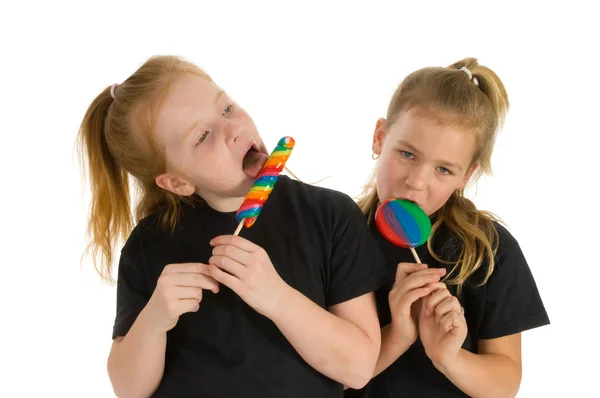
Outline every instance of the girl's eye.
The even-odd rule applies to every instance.
[[[207,138],[210,132],[209,130],[205,130],[201,135],[198,140],[196,144],[196,146],[204,142]]]
[[[453,173],[451,171],[444,167],[440,166],[438,169],[442,174],[447,175],[452,175]]]
[[[222,114],[222,116],[224,116],[231,113],[233,109],[233,104],[230,104],[226,106]]]
[[[403,156],[408,159],[413,159],[414,157],[414,156],[411,152],[400,150],[402,151],[400,151]]]

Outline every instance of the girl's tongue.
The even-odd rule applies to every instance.
[[[244,157],[242,165],[243,170],[245,174],[252,178],[256,178],[265,163],[268,159],[268,156],[254,149],[254,147],[251,147]]]

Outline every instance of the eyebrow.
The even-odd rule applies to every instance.
[[[456,168],[462,171],[462,167],[458,164],[447,161],[441,160],[436,161],[436,162],[444,166]],[[415,147],[406,141],[404,140],[399,140],[398,143],[403,145],[410,149],[413,152],[418,155],[422,153]]]
[[[223,90],[219,90],[219,92],[216,96],[214,102],[215,105],[218,102],[222,95],[225,95],[225,92]]]
[[[199,124],[199,122],[194,122],[185,130],[183,134],[184,142],[187,142],[190,134],[193,130],[194,131]]]

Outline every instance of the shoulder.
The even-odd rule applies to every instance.
[[[528,262],[517,240],[505,225],[496,222],[495,225],[498,236],[498,245],[493,264],[493,268],[488,281],[489,289],[513,289],[515,292],[519,290],[528,291],[535,287],[535,282]]]
[[[509,230],[507,227],[498,222],[494,222],[494,225],[498,234],[498,246],[495,258],[496,267],[504,267],[517,266],[521,263],[526,263],[520,246],[517,240]],[[513,261],[516,259],[519,259],[523,261]]]
[[[516,239],[506,226],[496,223],[495,225],[499,239],[497,252],[495,258],[493,270],[486,284],[485,292],[485,310],[479,335],[480,339],[490,339],[509,335],[548,324],[549,319],[534,277],[529,265]]]
[[[310,223],[313,227],[327,231],[335,237],[343,235],[350,231],[359,234],[368,229],[363,215],[357,204],[349,195],[333,189],[315,186],[299,181],[293,180],[286,176],[281,177],[282,186],[275,188],[274,192],[279,188],[279,199],[285,198],[286,204],[280,203],[280,211],[287,213],[293,213],[295,218],[301,218],[304,224]]]
[[[359,209],[354,200],[348,195],[342,192],[333,189],[315,186],[296,180],[291,179],[286,176],[282,176],[281,181],[286,187],[286,191],[295,196],[308,206],[314,205],[320,207],[326,205],[332,209],[345,210],[345,211],[350,210]]]
[[[499,240],[499,245],[507,247],[518,246],[518,243],[516,239],[512,234],[507,227],[500,223],[495,221],[494,226],[498,234]]]
[[[128,263],[139,263],[139,261],[144,259],[145,255],[145,247],[149,246],[149,238],[153,234],[149,233],[148,224],[148,218],[142,220],[135,226],[126,240],[121,250],[121,266]]]
[[[528,266],[519,244],[517,240],[506,226],[494,220],[493,226],[497,235],[497,240],[492,242],[492,247],[496,247],[493,264],[492,278],[499,273],[505,273],[520,268],[527,268]],[[442,223],[436,231],[432,241],[434,252],[438,255],[445,261],[452,263],[458,261],[463,248],[463,244],[457,233],[449,228],[445,223]],[[483,265],[470,275],[468,279],[476,284],[478,284],[485,280],[491,263],[486,252],[477,254],[482,256]],[[477,250],[483,250],[480,246]]]
[[[174,231],[168,226],[163,224],[162,219],[162,214],[157,211],[140,220],[132,230],[123,247],[122,254],[129,256],[138,256],[142,253],[149,253],[170,242],[177,234],[178,229],[182,228],[182,222],[179,223]],[[184,218],[185,209],[182,209],[181,219]]]

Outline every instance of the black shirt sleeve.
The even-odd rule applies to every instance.
[[[152,293],[148,283],[148,277],[144,270],[146,269],[142,243],[139,231],[134,230],[124,247],[121,253],[118,269],[117,290],[117,302],[116,317],[113,329],[112,338],[126,335],[141,311],[147,303]]]
[[[512,235],[503,227],[497,224],[499,236],[499,246],[495,264],[495,268],[487,283],[485,306],[481,328],[478,338],[483,339],[493,339],[521,332],[530,329],[549,324],[549,319],[538,290],[533,276],[519,245]]]
[[[386,273],[384,259],[377,245],[370,232],[364,216],[355,202],[345,194],[340,194],[336,201],[332,201],[334,215],[333,220],[333,242],[330,263],[330,278],[327,299],[327,306],[338,304],[360,296],[380,288],[384,285]]]

